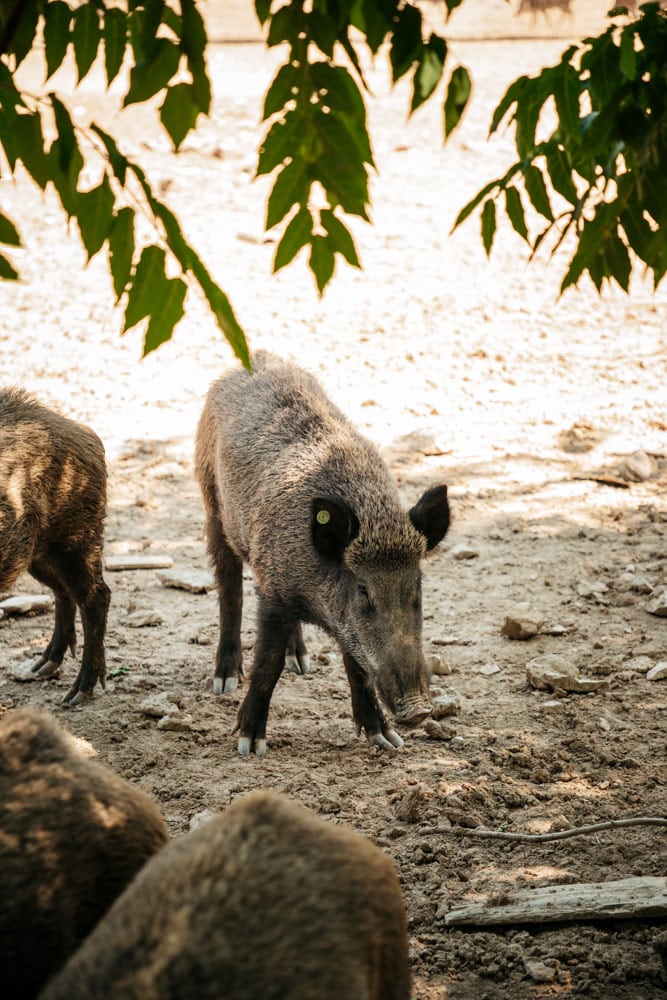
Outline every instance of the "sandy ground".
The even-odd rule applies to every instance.
[[[217,620],[216,596],[165,588],[153,571],[107,572],[113,594],[108,629],[109,688],[85,708],[65,712],[59,705],[77,669],[70,658],[56,682],[27,685],[14,680],[11,669],[42,649],[50,634],[50,614],[0,621],[0,707],[44,705],[93,746],[100,759],[156,796],[175,837],[203,810],[218,810],[252,787],[271,786],[375,840],[396,862],[408,905],[417,999],[580,997],[652,999],[667,993],[653,945],[658,920],[454,930],[445,926],[445,915],[459,904],[519,888],[667,873],[665,837],[660,828],[640,827],[543,844],[478,840],[465,831],[476,826],[533,833],[630,816],[667,815],[665,718],[667,683],[646,680],[646,671],[667,657],[666,621],[645,611],[651,595],[667,586],[667,422],[664,328],[667,294],[636,275],[629,297],[610,289],[600,298],[589,284],[557,297],[566,257],[528,262],[525,245],[503,225],[488,263],[474,221],[450,236],[453,219],[465,201],[512,157],[508,136],[485,142],[490,114],[508,80],[558,59],[563,41],[452,42],[455,57],[470,67],[476,84],[472,110],[445,149],[436,104],[406,122],[407,89],[391,91],[383,63],[370,70],[374,94],[369,113],[379,174],[372,183],[374,226],[354,225],[364,271],[342,270],[321,302],[303,262],[271,278],[272,243],[261,232],[267,184],[253,181],[261,101],[278,59],[258,44],[214,45],[209,53],[216,94],[213,112],[176,157],[146,109],[119,112],[94,75],[73,101],[82,124],[92,114],[119,134],[123,149],[141,161],[236,308],[251,343],[295,358],[315,373],[359,427],[383,448],[408,506],[430,482],[447,481],[455,519],[449,536],[424,566],[425,648],[452,672],[434,678],[434,689],[459,701],[440,740],[414,729],[400,752],[380,755],[355,736],[341,658],[326,636],[307,630],[315,668],[308,678],[284,675],[273,698],[267,757],[241,759],[230,736],[240,695],[215,699],[210,689]],[[120,336],[122,313],[114,308],[104,260],[86,263],[76,238],[66,236],[58,207],[22,177],[0,180],[0,208],[19,221],[27,249],[18,261],[24,281],[2,287],[0,382],[21,384],[67,414],[93,425],[105,442],[111,471],[106,551],[168,554],[178,569],[206,570],[202,505],[192,470],[193,432],[208,385],[234,358],[196,297],[172,342],[141,362],[141,332]],[[527,683],[527,664],[543,654],[558,654],[581,675],[607,682],[595,693],[555,695]],[[622,490],[581,477],[617,471],[625,456],[640,448],[653,455],[653,477]],[[144,698],[160,691],[177,699],[187,719],[182,732],[163,731],[138,709]],[[544,619],[546,632],[523,643],[500,635],[505,615],[524,600]],[[248,576],[244,641],[249,662],[254,638],[252,580]],[[151,627],[131,627],[133,613],[151,611],[162,621]],[[34,593],[34,581],[23,576],[17,590]],[[66,93],[71,80],[63,73],[56,85]],[[454,558],[460,543],[473,555]]]

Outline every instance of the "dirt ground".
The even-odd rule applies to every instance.
[[[109,684],[88,706],[71,711],[60,706],[77,668],[69,657],[57,681],[22,685],[11,672],[43,648],[50,634],[51,613],[0,620],[0,710],[25,705],[47,706],[107,764],[158,798],[174,837],[187,830],[197,813],[220,810],[249,789],[271,786],[371,838],[395,860],[406,897],[418,1000],[518,1000],[549,997],[652,998],[667,995],[666,981],[652,946],[660,921],[637,920],[451,929],[444,919],[458,905],[522,888],[667,874],[665,830],[647,825],[541,844],[476,839],[470,828],[536,833],[631,816],[667,816],[666,734],[667,680],[650,682],[646,671],[667,658],[666,620],[646,612],[650,596],[667,588],[667,434],[665,318],[667,294],[637,274],[628,297],[609,289],[599,298],[589,283],[557,297],[568,248],[528,264],[526,246],[503,224],[490,262],[484,256],[476,220],[449,235],[459,207],[511,159],[510,139],[485,140],[492,109],[511,78],[558,60],[563,40],[453,41],[453,56],[470,67],[476,84],[471,112],[445,149],[440,140],[440,111],[435,104],[406,121],[408,90],[390,88],[383,61],[369,70],[374,94],[368,110],[379,172],[372,185],[374,226],[354,225],[364,271],[342,270],[321,302],[303,261],[271,278],[272,242],[261,233],[266,183],[253,181],[262,97],[279,56],[257,44],[214,44],[209,55],[216,95],[213,113],[175,156],[147,109],[119,111],[94,74],[73,101],[82,125],[92,114],[120,135],[122,149],[140,160],[235,306],[251,344],[295,358],[313,371],[360,428],[383,448],[408,506],[429,483],[448,482],[454,518],[450,534],[424,565],[425,650],[451,672],[434,677],[434,691],[455,697],[460,710],[444,720],[440,740],[420,728],[406,733],[404,750],[379,754],[355,735],[341,656],[324,634],[307,629],[314,670],[305,678],[284,674],[272,699],[267,757],[240,758],[230,734],[242,693],[215,698],[210,690],[217,621],[216,596],[166,588],[154,570],[106,572],[112,595],[107,644]],[[234,360],[196,297],[172,342],[141,362],[141,332],[122,335],[103,259],[86,264],[76,236],[67,236],[54,198],[40,197],[23,176],[0,180],[0,207],[20,223],[27,250],[18,260],[24,281],[1,289],[0,382],[20,384],[99,431],[111,468],[106,553],[168,554],[177,569],[207,571],[202,504],[192,469],[193,433],[209,382]],[[560,656],[580,675],[607,682],[593,693],[555,694],[527,683],[527,664],[544,653]],[[617,472],[625,457],[639,449],[652,455],[652,477],[620,489],[585,477]],[[538,636],[519,642],[500,635],[505,617],[517,602],[527,602],[546,623]],[[181,708],[181,731],[162,730],[139,706],[148,695],[168,694]],[[244,637],[248,665],[253,647],[253,586],[247,575]],[[55,83],[66,94],[72,80],[65,72]],[[16,591],[39,590],[26,575]],[[158,624],[135,627],[145,612]]]

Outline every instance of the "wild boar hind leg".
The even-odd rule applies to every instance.
[[[240,732],[237,748],[240,755],[247,757],[253,750],[257,756],[265,754],[267,749],[266,730],[269,708],[273,691],[284,667],[288,640],[295,624],[286,621],[281,612],[273,610],[259,594],[258,599],[257,634],[253,667],[246,696],[240,707],[234,732]]]
[[[304,675],[310,672],[310,660],[304,640],[301,623],[297,623],[291,630],[288,637],[285,660],[285,664],[289,672]]]
[[[30,566],[30,572],[37,580],[53,590],[55,598],[55,618],[54,629],[51,639],[43,652],[32,666],[31,670],[40,677],[49,678],[56,676],[60,671],[61,665],[68,647],[74,656],[76,651],[76,640],[75,625],[76,603],[55,560],[52,564],[41,558],[34,560]]]
[[[359,733],[363,729],[370,745],[386,751],[404,746],[402,738],[388,723],[380,706],[374,684],[357,660],[349,654],[344,652],[343,659],[351,690],[353,714]]]
[[[219,626],[220,630],[216,658],[213,691],[216,695],[233,692],[237,688],[239,680],[243,675],[242,662],[241,629],[243,597],[242,562],[229,545],[217,517],[213,516],[208,519],[207,530],[208,545],[218,587],[219,613]]]

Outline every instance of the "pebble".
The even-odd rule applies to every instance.
[[[421,819],[422,807],[426,800],[426,793],[422,785],[417,785],[407,790],[401,797],[396,804],[394,812],[399,821],[412,824],[416,823]]]
[[[429,738],[437,740],[451,740],[456,734],[456,730],[451,726],[446,725],[433,719],[428,718],[423,724],[423,728]]]
[[[163,624],[164,620],[162,615],[159,611],[152,609],[153,610],[138,611],[129,613],[125,619],[125,624],[129,627],[136,628],[156,626]]]
[[[178,589],[193,593],[206,593],[214,587],[214,580],[210,573],[202,571],[184,569],[186,570],[159,571],[157,575],[161,583],[166,587]]]
[[[451,664],[438,654],[433,654],[430,658],[430,665],[432,674],[439,676],[443,676],[450,675],[453,671]]]
[[[0,611],[8,616],[13,615],[26,614],[32,612],[44,612],[51,609],[53,605],[53,597],[49,594],[42,594],[38,595],[18,595],[7,598],[0,603]]]
[[[655,681],[665,679],[667,678],[667,660],[663,660],[656,663],[656,665],[649,669],[646,675],[646,679],[650,681]]]
[[[544,623],[543,617],[531,608],[526,601],[515,606],[506,616],[500,634],[511,639],[523,640],[531,638],[539,633]]]
[[[455,698],[448,695],[440,695],[432,699],[432,719],[437,720],[446,717],[458,714],[460,710],[460,702]]]
[[[176,715],[180,714],[180,707],[174,696],[166,692],[159,693],[150,695],[141,702],[138,707],[139,711],[148,716],[160,718],[171,715]]]
[[[590,597],[596,598],[605,593],[609,590],[608,586],[602,581],[594,581],[580,580],[577,585],[576,590],[579,596],[587,598]]]
[[[649,613],[661,617],[667,617],[667,588],[659,593],[645,605],[645,610]]]
[[[560,624],[555,624],[550,626],[545,626],[540,630],[541,634],[554,637],[561,637],[567,633],[566,627]]]
[[[479,550],[466,543],[459,543],[451,547],[450,553],[455,560],[467,560],[477,558],[479,555]]]
[[[199,828],[212,820],[216,815],[215,811],[208,809],[204,809],[192,815],[189,821],[189,830],[194,830]]]
[[[173,565],[173,559],[166,555],[154,555],[135,553],[127,553],[129,554],[111,555],[107,555],[105,559],[105,568],[109,571],[131,570],[154,569],[170,569]]]
[[[566,703],[563,699],[551,699],[544,702],[541,707],[543,711],[552,714],[558,714],[564,712]]]
[[[536,961],[524,958],[523,963],[527,974],[534,982],[543,983],[553,982],[556,978],[557,974],[557,969],[552,966],[540,961]]]
[[[500,667],[494,662],[483,665],[480,670],[479,673],[484,676],[491,676],[495,674],[500,672]]]
[[[644,450],[638,450],[626,457],[619,468],[619,474],[623,479],[633,482],[642,482],[651,478],[657,472],[657,464]]]
[[[610,685],[607,679],[590,678],[579,676],[573,665],[564,657],[554,654],[545,654],[529,661],[526,668],[528,682],[535,688],[582,693],[604,689]]]
[[[182,715],[180,713],[167,715],[158,720],[157,729],[162,731],[183,732],[187,732],[191,731],[193,723],[192,717],[188,715]]]
[[[40,677],[37,673],[32,670],[34,661],[28,660],[17,664],[10,666],[9,673],[12,679],[20,683],[26,683],[38,680],[44,681],[44,677]],[[52,675],[57,677],[57,674]]]

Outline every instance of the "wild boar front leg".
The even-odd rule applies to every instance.
[[[248,691],[240,707],[234,732],[239,732],[238,751],[243,757],[247,755],[254,749],[255,755],[264,755],[267,749],[266,728],[271,697],[284,666],[287,643],[293,624],[287,623],[281,613],[269,607],[260,594],[257,621],[257,635],[253,668],[250,678]]]
[[[288,671],[298,674],[306,675],[310,670],[310,658],[304,641],[302,627],[301,623],[297,623],[291,630],[288,637],[285,662]]]
[[[43,558],[34,560],[30,566],[30,573],[39,581],[53,590],[55,598],[55,622],[52,637],[46,648],[30,669],[40,677],[49,678],[57,675],[68,647],[74,656],[76,649],[75,619],[76,611],[76,603],[64,579],[57,563],[52,564]]]
[[[359,733],[363,729],[371,746],[386,750],[403,746],[403,740],[396,731],[391,728],[380,706],[373,682],[356,659],[344,651],[343,658],[351,690],[353,714]]]
[[[229,545],[225,536],[218,516],[209,515],[207,519],[207,543],[213,566],[218,589],[219,609],[219,641],[217,649],[213,689],[215,695],[232,692],[237,688],[239,680],[243,675],[242,664],[241,627],[243,596],[242,573],[242,562]]]

